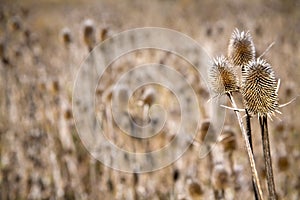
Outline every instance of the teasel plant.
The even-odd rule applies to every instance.
[[[233,32],[229,41],[228,49],[227,52],[230,64],[234,66],[237,74],[239,74],[239,79],[241,79],[241,77],[244,71],[245,66],[250,62],[256,61],[255,60],[255,49],[254,42],[253,42],[251,34],[247,31],[240,31],[236,28]],[[249,114],[247,109],[245,109],[246,117],[246,131],[252,153],[253,154],[252,136],[251,133],[251,117]],[[252,182],[256,199],[258,199],[257,188],[255,185],[254,180]]]
[[[255,62],[249,62],[244,69],[242,80],[242,93],[244,104],[246,108],[252,116],[257,115],[258,117],[261,130],[263,151],[265,163],[265,169],[267,178],[269,197],[269,199],[277,199],[274,180],[270,147],[268,125],[267,120],[276,114],[276,112],[280,113],[278,110],[279,106],[278,99],[278,92],[280,80],[276,80],[274,71],[269,63],[259,57]]]
[[[209,83],[212,89],[218,96],[223,95],[227,95],[234,110],[236,114],[238,121],[246,147],[248,156],[250,163],[252,174],[254,188],[255,194],[256,199],[263,199],[262,192],[259,179],[253,154],[246,130],[243,123],[242,117],[235,101],[232,95],[233,92],[238,92],[239,90],[238,82],[238,78],[235,67],[231,64],[225,56],[221,56],[213,59],[212,64],[209,70]]]
[[[247,151],[252,170],[254,191],[256,199],[262,199],[263,198],[261,189],[255,166],[251,134],[251,124],[250,119],[255,116],[257,116],[259,121],[262,137],[262,142],[267,180],[269,199],[277,199],[274,180],[270,147],[268,125],[268,118],[272,119],[272,118],[276,113],[280,113],[278,109],[290,103],[295,100],[295,98],[291,101],[283,105],[279,105],[278,100],[278,93],[280,82],[281,81],[276,79],[274,70],[270,64],[262,58],[265,54],[274,44],[273,42],[257,59],[255,56],[255,48],[250,33],[235,29],[229,42],[228,51],[228,61],[224,56],[214,59],[209,74],[212,89],[219,95],[226,94],[229,98],[232,105],[232,108],[236,113],[243,136],[246,143]],[[238,109],[232,95],[233,92],[240,92],[242,96],[244,107],[244,109]],[[246,115],[246,130],[244,127],[240,112],[241,111],[245,111]],[[240,81],[236,81],[237,78],[242,80]],[[238,78],[238,73],[242,75]]]

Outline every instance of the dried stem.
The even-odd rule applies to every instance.
[[[250,146],[253,156],[254,155],[252,142],[251,127],[251,116],[249,114],[247,108],[246,110],[246,130]],[[259,199],[258,196],[258,194],[257,187],[256,187],[254,179],[252,179],[252,183],[255,197],[256,200]]]
[[[267,116],[264,115],[259,117],[259,121],[261,129],[262,138],[263,150],[265,163],[265,167],[267,180],[268,187],[269,197],[270,200],[276,200],[277,198],[274,181],[273,171],[272,166],[272,162],[270,148],[269,138],[268,131]]]
[[[258,197],[259,200],[263,200],[263,197],[261,188],[255,163],[253,153],[251,149],[250,143],[248,139],[248,137],[246,131],[244,127],[242,118],[238,110],[235,110],[236,115],[238,119],[238,121],[245,143],[250,163],[252,173],[252,177],[254,182]],[[237,106],[231,94],[232,93],[229,93],[227,94],[233,107],[236,108],[237,108]]]

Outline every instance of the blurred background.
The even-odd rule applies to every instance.
[[[45,0],[37,1],[29,0],[17,1],[1,0],[0,5],[0,125],[0,199],[202,199],[253,199],[250,168],[240,131],[233,112],[228,111],[224,129],[217,147],[205,158],[199,159],[198,145],[205,136],[212,115],[205,106],[209,97],[208,90],[201,81],[197,73],[186,61],[162,51],[154,50],[139,50],[119,59],[105,75],[106,79],[96,90],[98,102],[96,109],[98,118],[112,141],[125,149],[137,152],[145,152],[154,150],[167,144],[174,136],[172,127],[179,121],[180,109],[174,95],[165,88],[155,85],[146,86],[136,91],[129,103],[130,113],[138,123],[145,123],[145,105],[161,104],[169,111],[168,120],[163,130],[151,141],[146,142],[123,135],[111,119],[111,112],[108,103],[113,92],[112,85],[125,71],[136,65],[151,62],[162,63],[172,67],[184,75],[196,92],[201,112],[199,132],[194,143],[181,158],[171,165],[158,171],[144,174],[118,172],[109,168],[92,158],[81,142],[76,130],[72,115],[72,89],[77,71],[91,49],[98,43],[122,31],[134,28],[151,26],[169,28],[182,32],[197,41],[207,52],[210,56],[226,55],[229,39],[234,28],[251,31],[258,57],[272,42],[276,43],[264,57],[273,67],[277,76],[281,81],[279,92],[279,103],[284,104],[299,94],[300,32],[300,2],[296,0],[256,0],[250,1],[228,0],[219,1],[171,0],[158,1],[118,0],[114,1],[104,0]],[[283,114],[269,122],[272,155],[276,189],[280,199],[300,199],[300,123],[300,101],[297,100],[280,110]],[[264,194],[267,195],[260,133],[255,116],[252,121],[255,156]]]

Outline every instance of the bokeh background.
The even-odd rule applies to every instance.
[[[109,168],[92,158],[79,139],[72,116],[72,88],[76,73],[82,63],[89,53],[83,34],[86,20],[93,20],[95,41],[100,42],[118,33],[132,28],[153,26],[174,29],[194,38],[211,56],[226,54],[229,39],[234,28],[249,30],[253,38],[258,57],[272,42],[276,43],[264,57],[273,67],[277,76],[282,81],[279,93],[280,103],[287,102],[299,94],[300,58],[299,36],[300,30],[300,2],[296,0],[260,0],[246,1],[232,0],[214,1],[178,0],[174,1],[102,0],[64,0],[18,1],[0,0],[0,7],[0,82],[0,199],[223,199],[253,199],[250,169],[242,138],[234,114],[228,111],[224,131],[216,148],[205,158],[199,160],[199,144],[205,135],[212,113],[204,107],[209,98],[208,90],[188,63],[177,57],[161,51],[147,50],[134,52],[115,63],[111,70],[106,72],[107,79],[96,91],[99,104],[96,109],[100,120],[112,141],[126,149],[138,152],[154,150],[166,144],[173,138],[172,127],[179,121],[180,113],[175,96],[165,88],[155,85],[146,86],[137,91],[130,100],[130,114],[140,123],[144,122],[144,107],[140,105],[147,91],[151,90],[150,104],[154,102],[163,105],[169,112],[167,125],[158,136],[147,142],[124,136],[110,119],[110,110],[108,102],[111,97],[113,82],[125,71],[138,64],[150,62],[163,63],[181,72],[193,87],[198,97],[201,110],[201,125],[195,142],[181,158],[173,164],[158,171],[144,174],[119,172]],[[300,100],[296,100],[281,110],[283,114],[269,122],[272,155],[276,189],[280,199],[300,199],[300,126],[299,122]],[[265,196],[267,195],[260,134],[255,116],[252,121],[255,156]]]

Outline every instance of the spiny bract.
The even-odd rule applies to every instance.
[[[238,91],[238,81],[236,73],[234,68],[230,65],[228,61],[224,56],[221,56],[214,59],[213,60],[212,65],[209,71],[209,82],[212,90],[218,94],[222,94],[230,92]]]
[[[256,60],[255,59],[255,51],[254,42],[253,44],[252,38],[249,32],[245,32],[243,31],[241,32],[237,29],[235,29],[232,34],[229,42],[228,51],[228,56],[229,62],[235,66],[239,66],[241,67],[245,66],[248,62]]]
[[[265,115],[269,116],[274,115],[278,108],[277,82],[275,76],[275,74],[270,64],[269,64],[264,60],[258,58],[255,62],[250,62],[246,65],[244,70],[242,74],[242,94],[244,103],[250,114],[254,115],[258,114],[260,117]]]

